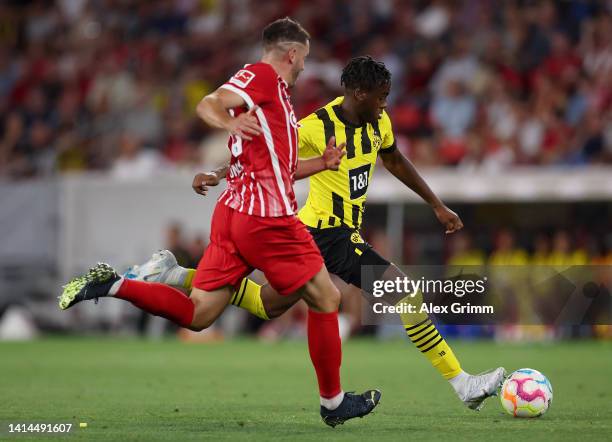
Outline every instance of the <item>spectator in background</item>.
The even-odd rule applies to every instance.
[[[455,266],[461,266],[465,265],[474,266],[480,266],[485,264],[485,255],[483,251],[474,247],[471,235],[469,233],[462,231],[451,237],[449,255],[447,262],[448,265]]]
[[[195,268],[190,266],[193,262],[193,257],[189,249],[186,245],[183,229],[180,223],[174,222],[167,227],[166,234],[166,249],[170,250],[173,253],[177,260],[178,264],[184,267]],[[200,255],[201,253],[202,249],[200,249]]]
[[[548,236],[544,233],[540,233],[535,236],[533,243],[533,252],[531,258],[531,263],[534,265],[543,265],[541,266],[549,265],[550,261],[550,241]]]
[[[461,138],[465,136],[467,131],[473,124],[476,114],[476,103],[473,96],[470,95],[462,82],[454,80],[446,82],[446,91],[434,100],[432,104],[432,116],[434,120],[434,124],[441,129],[443,136],[449,138]]]
[[[496,236],[494,249],[488,259],[488,263],[492,265],[508,266],[519,265],[524,265],[528,264],[528,256],[526,251],[516,246],[514,233],[508,229],[501,229]]]
[[[560,230],[555,233],[552,242],[552,249],[549,258],[549,265],[556,266],[561,266],[584,265],[588,263],[588,259],[586,251],[581,248],[572,249],[572,241],[570,236],[566,230]]]
[[[440,142],[440,155],[443,163],[447,164],[456,165],[461,161],[467,152],[466,137],[468,131],[473,124],[476,116],[476,103],[474,97],[469,94],[463,83],[457,80],[448,80],[445,84],[446,89],[445,93],[435,98],[432,104],[432,118],[434,127],[440,130],[439,138]]]
[[[151,149],[145,149],[142,144],[142,141],[135,136],[129,133],[123,133],[119,140],[119,152],[110,172],[112,177],[123,180],[134,180],[148,178],[158,173],[162,169],[163,163],[159,153]]]
[[[196,268],[202,256],[203,252],[207,246],[207,241],[206,239],[207,235],[201,234],[195,236],[193,240],[189,242],[187,249],[189,256],[189,260],[190,264],[186,267],[192,268]]]
[[[453,38],[452,51],[445,60],[436,72],[432,80],[431,86],[434,98],[447,94],[449,83],[453,82],[465,86],[469,91],[475,78],[480,66],[476,55],[470,52],[468,36],[460,32]]]

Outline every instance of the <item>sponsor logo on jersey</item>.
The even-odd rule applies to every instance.
[[[230,165],[229,170],[229,174],[230,178],[235,178],[241,175],[244,169],[242,165],[238,159],[236,162]]]
[[[235,74],[229,81],[231,83],[241,88],[245,88],[255,77],[255,74],[248,70],[242,69]]]

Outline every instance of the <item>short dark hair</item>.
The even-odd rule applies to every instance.
[[[368,91],[383,86],[391,81],[391,74],[384,64],[375,60],[370,56],[359,56],[350,60],[343,70],[341,77],[341,85],[348,89],[360,89]]]
[[[263,43],[264,47],[269,47],[278,43],[285,42],[295,42],[305,44],[309,41],[310,37],[309,33],[296,21],[286,16],[285,18],[279,19],[266,26],[263,31]]]

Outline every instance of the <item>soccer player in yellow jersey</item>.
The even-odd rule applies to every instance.
[[[322,163],[327,150],[336,143],[346,148],[346,154],[337,171],[313,167],[297,178],[310,177],[310,189],[307,201],[299,213],[299,219],[308,227],[324,258],[327,269],[347,283],[360,288],[366,297],[371,297],[371,287],[362,287],[361,266],[368,265],[385,270],[380,277],[393,280],[404,275],[399,268],[381,256],[364,241],[359,233],[368,189],[371,182],[377,158],[381,158],[384,167],[429,204],[448,234],[463,228],[460,218],[439,199],[420,176],[408,159],[397,150],[390,119],[385,110],[391,85],[391,75],[384,65],[368,56],[361,56],[351,60],[343,70],[341,78],[344,94],[299,122],[299,158],[320,157]],[[471,375],[464,372],[450,347],[427,316],[405,315],[402,319],[408,336],[413,343],[452,386],[461,400],[471,409],[479,409],[487,397],[495,395],[505,376],[503,367],[480,375]],[[232,304],[246,309],[264,319],[279,316],[300,298],[289,296],[280,298],[269,285],[260,286],[249,279],[244,279],[231,300]],[[129,271],[125,277],[161,282],[189,289],[193,272],[178,266],[170,251],[155,253],[150,261]],[[217,185],[227,172],[227,168],[221,168],[214,172],[196,175],[193,185],[195,191],[205,196],[208,186]]]

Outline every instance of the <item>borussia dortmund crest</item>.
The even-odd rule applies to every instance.
[[[352,242],[357,244],[362,243],[364,243],[364,241],[361,236],[358,232],[355,232],[351,234],[351,240]]]
[[[375,134],[373,137],[373,145],[376,150],[380,149],[382,145],[382,141],[381,137]]]

